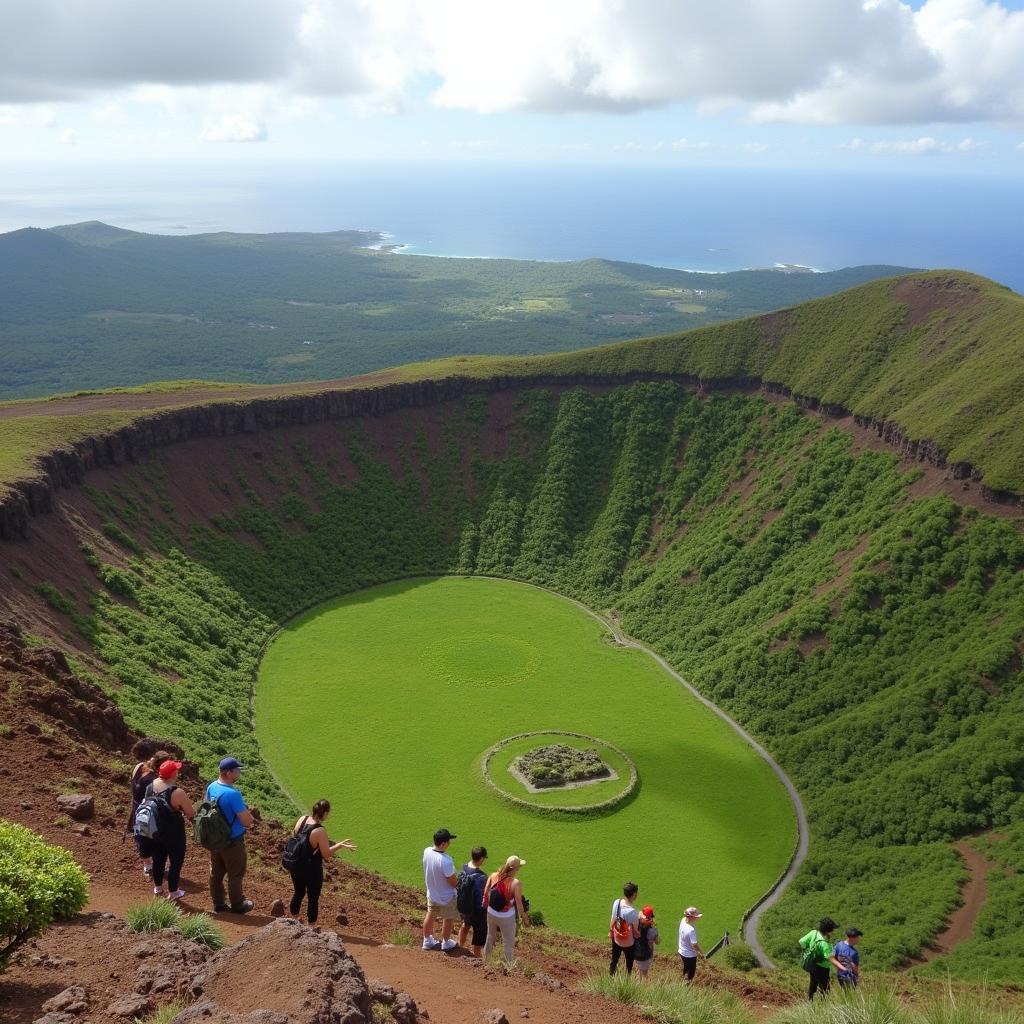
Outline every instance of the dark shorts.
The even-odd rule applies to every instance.
[[[488,926],[486,910],[482,909],[471,915],[465,914],[461,915],[464,924],[472,928],[472,934],[470,940],[470,945],[482,947],[486,944]]]

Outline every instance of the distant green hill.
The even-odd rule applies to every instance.
[[[385,244],[381,235],[366,231],[170,236],[143,234],[92,221],[45,230],[27,229],[0,235],[0,399],[184,378],[268,383],[348,376],[411,361],[463,354],[527,354],[558,351],[729,320],[826,295],[904,269],[885,266],[863,267],[822,274],[759,270],[712,276],[596,259],[570,263],[407,256],[368,246]]]

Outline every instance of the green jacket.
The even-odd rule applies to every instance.
[[[812,949],[817,953],[815,963],[819,966],[829,968],[832,954],[832,944],[815,928],[800,939],[799,944],[800,948],[806,951]]]

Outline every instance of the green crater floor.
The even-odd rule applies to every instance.
[[[526,585],[487,579],[442,578],[399,582],[363,591],[319,606],[282,629],[261,664],[255,699],[257,734],[266,760],[291,795],[304,806],[324,796],[333,803],[331,839],[351,837],[360,845],[355,860],[403,883],[422,884],[420,856],[436,827],[446,826],[458,835],[452,851],[458,865],[477,842],[488,846],[492,866],[514,852],[528,862],[521,875],[526,893],[552,927],[603,938],[612,901],[628,879],[640,885],[640,902],[654,905],[665,929],[689,903],[699,903],[705,912],[701,937],[708,946],[726,930],[736,931],[742,913],[781,873],[795,844],[795,820],[787,795],[763,760],[643,652],[615,647],[598,621],[556,595]],[[484,785],[479,759],[495,742],[519,732],[566,729],[602,739],[622,749],[636,763],[640,780],[638,796],[607,816],[557,820],[510,806]]]

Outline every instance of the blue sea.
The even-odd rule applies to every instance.
[[[434,255],[557,260],[599,257],[711,272],[792,263],[824,270],[871,263],[968,269],[1024,292],[1024,178],[1007,176],[962,177],[933,172],[865,173],[723,170],[606,166],[592,167],[438,163],[299,165],[238,164],[223,165],[45,168],[6,167],[0,174],[0,230],[95,219],[137,230],[165,233],[217,231],[323,231],[357,227],[384,232],[408,252]]]

